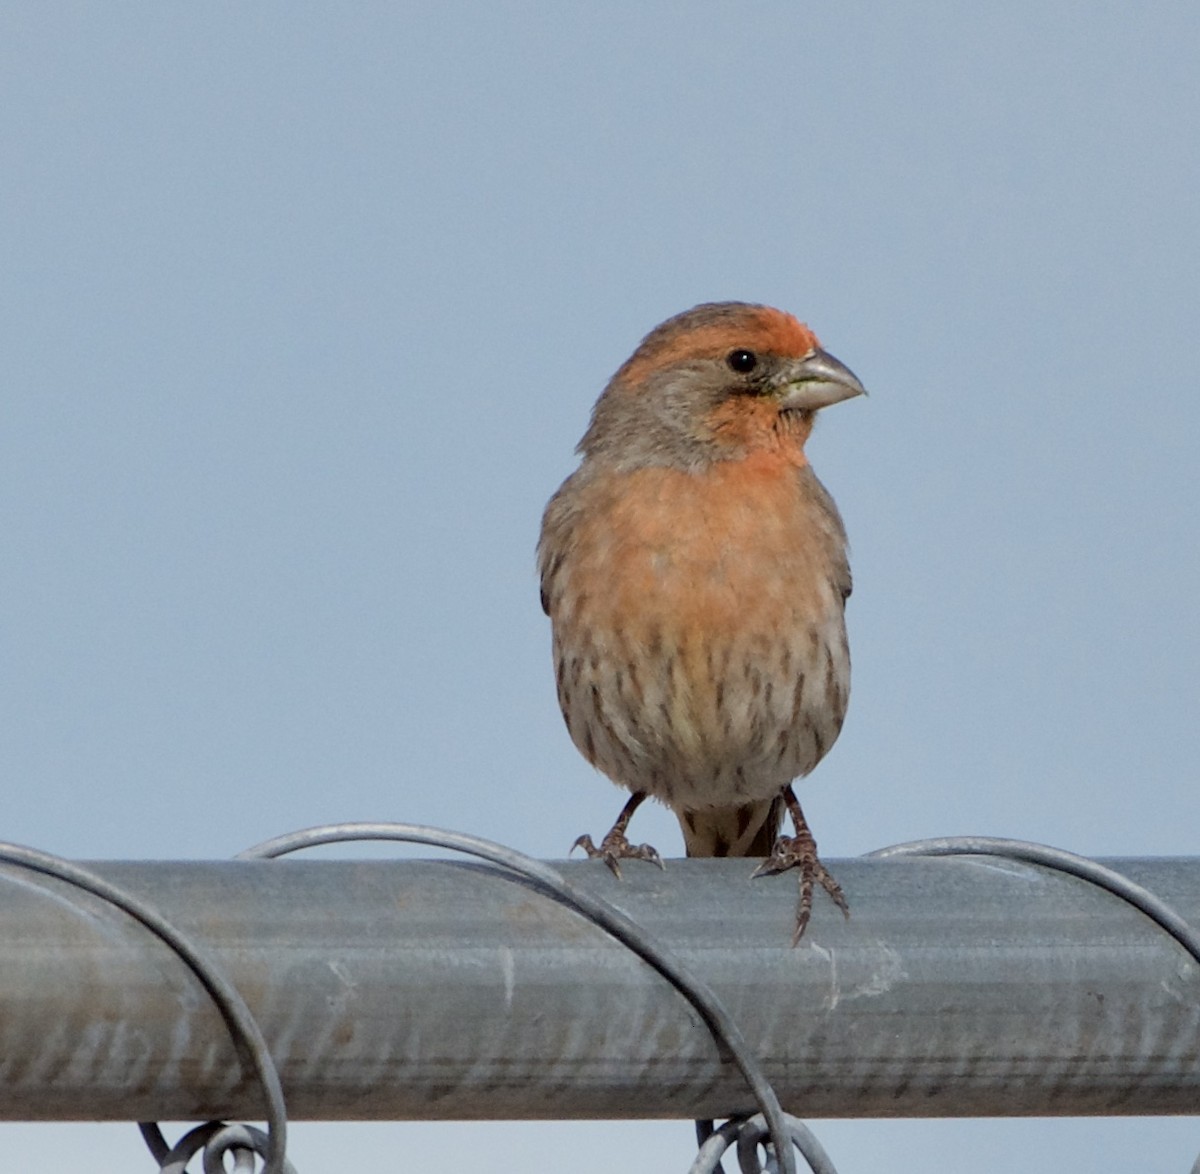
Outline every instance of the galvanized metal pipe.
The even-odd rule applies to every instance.
[[[807,937],[795,951],[788,946],[796,882],[787,876],[750,881],[747,861],[669,861],[666,871],[630,862],[620,883],[591,861],[560,865],[571,882],[613,900],[715,988],[759,1055],[787,1111],[806,1116],[942,1116],[1194,1113],[1200,1105],[1200,967],[1144,915],[1082,881],[1019,862],[974,858],[829,861],[851,903],[849,923],[820,895]],[[739,1073],[721,1057],[697,1015],[665,980],[587,921],[497,868],[453,861],[104,862],[92,870],[150,902],[207,949],[238,988],[261,1027],[281,1074],[291,1119],[392,1119],[710,1117],[753,1108]],[[52,879],[0,867],[0,1120],[256,1118],[263,1104],[205,990],[164,945],[119,911]],[[1200,925],[1200,859],[1109,861]]]

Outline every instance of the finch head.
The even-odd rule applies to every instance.
[[[743,458],[760,449],[775,449],[803,464],[803,448],[818,410],[866,392],[850,369],[822,349],[814,333],[792,316],[771,307],[735,302],[702,304],[665,322],[650,332],[605,388],[593,411],[592,421],[578,448],[583,455],[626,469],[650,465],[671,465],[700,470],[716,461]]]

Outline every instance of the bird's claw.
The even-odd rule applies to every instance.
[[[603,839],[599,847],[595,845],[590,835],[586,834],[579,836],[572,846],[571,852],[580,847],[590,859],[601,859],[619,880],[621,876],[619,861],[623,859],[638,859],[652,863],[665,870],[665,865],[656,849],[649,844],[631,845],[622,831],[613,828]]]
[[[799,943],[810,920],[815,883],[819,884],[848,919],[849,908],[842,888],[818,857],[815,839],[805,831],[793,836],[782,836],[777,839],[771,854],[754,871],[752,878],[764,875],[772,875],[792,869],[798,869],[800,873],[799,882],[800,891],[792,940],[793,947]]]

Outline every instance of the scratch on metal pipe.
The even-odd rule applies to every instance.
[[[904,967],[899,953],[889,946],[882,943],[877,943],[880,956],[877,965],[866,980],[845,993],[848,999],[867,997],[877,997],[890,991],[894,985],[907,977],[907,972]]]
[[[813,941],[810,946],[811,952],[826,958],[829,964],[829,975],[830,989],[825,998],[825,1010],[831,1012],[835,1010],[840,1000],[841,995],[838,977],[837,960],[834,949],[823,947]]]
[[[499,950],[502,972],[504,980],[504,1003],[506,1011],[511,1011],[515,986],[515,967],[513,951],[509,946],[502,946]]]

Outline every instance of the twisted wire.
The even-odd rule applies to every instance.
[[[1156,924],[1200,965],[1200,934],[1161,897],[1115,870],[1092,859],[1058,848],[1034,842],[994,837],[940,837],[901,843],[867,853],[872,858],[898,858],[916,856],[943,856],[986,855],[1032,863],[1076,877],[1114,895],[1138,910]],[[1191,1174],[1200,1174],[1200,1154],[1191,1168]]]
[[[38,850],[10,843],[0,843],[0,862],[51,877],[90,894],[125,912],[173,951],[208,992],[228,1028],[236,1050],[257,1077],[267,1100],[267,1137],[262,1151],[265,1161],[263,1174],[288,1174],[285,1152],[287,1121],[281,1083],[261,1030],[240,994],[205,950],[145,901],[82,866]],[[171,1151],[156,1124],[142,1123],[138,1126],[159,1166]]]
[[[552,867],[505,846],[478,837],[416,824],[376,822],[362,822],[318,826],[278,836],[239,853],[236,859],[274,858],[317,845],[360,840],[374,840],[408,842],[455,850],[488,861],[553,893],[559,900],[610,934],[663,976],[691,1003],[717,1042],[733,1060],[752,1091],[773,1144],[780,1174],[797,1174],[791,1132],[776,1095],[757,1058],[746,1043],[738,1027],[712,990],[626,914],[605,900],[573,886]]]
[[[720,1158],[726,1150],[736,1145],[741,1174],[758,1174],[765,1169],[758,1160],[757,1151],[759,1144],[767,1143],[767,1171],[777,1170],[776,1149],[769,1136],[762,1114],[732,1118],[715,1130],[710,1122],[698,1123],[708,1126],[707,1130],[698,1130],[700,1147],[688,1174],[713,1174],[721,1169]],[[812,1174],[838,1174],[832,1161],[811,1130],[803,1122],[788,1114],[784,1114],[791,1144],[800,1151],[808,1163]]]
[[[226,1153],[234,1156],[234,1174],[253,1174],[255,1155],[265,1158],[271,1140],[263,1131],[245,1124],[230,1124],[214,1121],[193,1128],[165,1153],[160,1161],[160,1174],[185,1174],[186,1167],[196,1153],[201,1152],[204,1174],[226,1174],[224,1160]],[[285,1158],[283,1168],[286,1174],[296,1174],[293,1165]]]
[[[1058,848],[1033,842],[995,837],[939,837],[897,844],[868,853],[867,858],[894,858],[916,856],[988,855],[1031,863],[1074,876],[1115,895],[1143,913],[1159,926],[1200,964],[1200,935],[1161,897],[1118,872],[1089,858]]]

